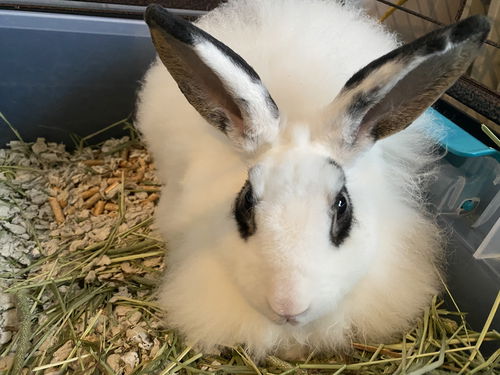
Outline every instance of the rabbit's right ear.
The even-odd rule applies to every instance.
[[[257,74],[249,64],[231,49],[204,31],[181,18],[175,16],[159,5],[149,5],[146,10],[145,19],[150,29],[153,41],[160,58],[189,102],[206,120],[226,134],[239,148],[249,152],[255,151],[261,144],[272,142],[276,138],[279,128],[279,110]]]
[[[436,30],[377,59],[360,70],[349,79],[342,90],[325,111],[328,121],[326,128],[327,142],[340,151],[339,155],[347,160],[376,141],[404,129],[416,119],[420,114],[443,94],[465,71],[476,56],[490,29],[489,20],[483,16],[473,16],[458,23]]]

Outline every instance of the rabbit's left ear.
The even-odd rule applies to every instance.
[[[483,16],[473,16],[458,23],[432,32],[379,58],[366,66],[351,77],[339,94],[327,108],[329,142],[333,142],[345,152],[346,156],[368,147],[376,141],[404,129],[416,119],[420,114],[443,94],[467,68],[476,56],[490,29],[489,20]]]
[[[158,5],[149,5],[144,16],[149,27],[155,47],[161,60],[177,83],[180,89],[188,101],[207,121],[227,135],[238,148],[249,152],[255,151],[260,145],[274,140],[279,130],[279,111],[274,101],[258,75],[247,62],[227,46],[196,26],[172,14]]]

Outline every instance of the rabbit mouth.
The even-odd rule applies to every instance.
[[[292,318],[286,318],[285,324],[290,324],[288,325],[296,326],[301,324],[296,318],[290,317]]]
[[[291,316],[290,317],[284,316],[280,316],[276,315],[269,319],[274,323],[281,326],[294,326],[294,327],[298,326],[303,325],[303,321],[302,323],[297,317]]]

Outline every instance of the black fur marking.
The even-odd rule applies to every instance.
[[[338,194],[334,202],[331,207],[331,213],[332,221],[330,233],[330,240],[335,247],[339,247],[349,235],[352,226],[353,218],[353,210],[350,197],[345,187],[345,185]]]
[[[460,22],[431,32],[416,40],[400,47],[373,61],[353,75],[345,84],[344,90],[354,87],[362,81],[372,72],[392,60],[405,60],[412,56],[424,56],[430,54],[436,53],[445,49],[448,39],[453,43],[460,43],[469,40],[481,42],[485,40],[490,28],[489,20],[485,17],[480,15],[470,17]]]
[[[446,48],[447,40],[446,36],[442,35],[441,36],[433,38],[434,39],[429,39],[422,49],[422,55],[426,55],[436,53],[442,51]]]
[[[181,18],[173,15],[161,6],[157,4],[151,4],[146,8],[145,15],[145,20],[149,27],[153,27],[158,26],[166,31],[178,40],[186,44],[193,45],[194,43],[194,35],[195,35],[191,29],[193,25]]]
[[[259,76],[251,66],[233,50],[204,31],[187,21],[172,14],[164,8],[156,4],[152,4],[147,7],[145,14],[145,20],[149,27],[153,27],[158,26],[181,42],[189,45],[194,46],[199,39],[204,39],[216,46],[219,50],[230,58],[234,64],[241,68],[248,75],[255,81],[261,81]]]
[[[396,49],[381,57],[373,61],[357,72],[348,80],[344,86],[343,90],[352,88],[362,82],[369,74],[377,69],[386,63],[394,59],[399,53],[400,48]]]
[[[223,53],[231,59],[233,63],[243,70],[247,75],[251,77],[254,82],[262,82],[259,76],[251,66],[240,56],[230,48],[221,42],[202,30],[190,24],[192,26],[199,32],[199,36],[209,41],[213,44]]]
[[[450,37],[451,42],[456,43],[462,42],[474,34],[479,34],[479,42],[483,43],[486,39],[491,27],[489,19],[487,17],[479,15],[475,15],[466,19],[461,22],[457,23],[455,28],[452,31]]]
[[[238,228],[241,237],[246,241],[251,235],[255,233],[256,227],[254,211],[254,207],[256,203],[256,200],[253,193],[253,189],[251,183],[247,180],[242,188],[238,194],[235,201],[233,209],[233,214],[235,218]]]

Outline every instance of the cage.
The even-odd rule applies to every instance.
[[[140,20],[145,4],[153,1],[116,1],[0,0],[0,73],[0,111],[30,142],[41,136],[53,141],[71,144],[70,133],[89,134],[133,113],[137,86],[155,55],[146,25]],[[450,288],[461,308],[469,313],[468,321],[476,329],[480,329],[498,292],[500,283],[500,156],[498,140],[500,71],[499,66],[498,22],[500,15],[500,3],[495,1],[462,0],[454,2],[437,2],[429,0],[385,1],[351,0],[356,2],[399,34],[403,40],[411,40],[439,26],[451,23],[476,13],[486,14],[497,21],[481,55],[458,82],[430,109],[448,131],[441,145],[447,154],[441,161],[440,175],[429,191],[429,198],[436,208],[441,223],[450,233],[448,275]],[[193,19],[217,5],[218,1],[163,1],[155,1],[171,7],[179,15]],[[2,147],[14,137],[8,127],[0,126],[0,143]],[[493,318],[492,328],[500,329],[499,316]],[[105,137],[121,135],[112,131]]]

